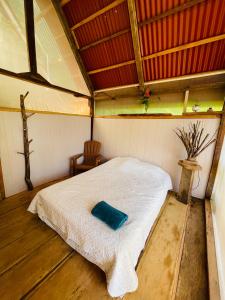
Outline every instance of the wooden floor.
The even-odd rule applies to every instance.
[[[58,235],[35,216],[25,210],[37,191],[48,185],[44,185],[31,192],[24,192],[4,200],[0,204],[0,299],[47,299],[106,300],[111,299],[107,292],[104,273],[96,266],[86,260],[63,241]],[[139,281],[138,291],[125,295],[124,300],[158,300],[179,299],[204,300],[208,298],[205,235],[204,211],[203,202],[196,200],[192,206],[187,206],[177,201],[173,194],[169,194],[164,208],[147,244],[137,269]]]

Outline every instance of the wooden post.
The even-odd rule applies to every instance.
[[[31,113],[30,115],[27,114],[25,110],[25,106],[24,101],[27,96],[29,92],[28,92],[23,96],[24,95],[20,95],[20,103],[21,111],[23,126],[23,136],[24,152],[18,152],[18,153],[23,155],[25,160],[25,181],[27,185],[28,190],[33,190],[33,185],[30,178],[30,158],[29,160],[30,154],[34,151],[30,152],[29,147],[30,143],[34,140],[31,139],[30,141],[28,138],[28,134],[27,119],[33,115],[35,113]]]
[[[3,200],[5,197],[5,192],[4,185],[3,176],[1,164],[1,159],[0,162],[0,200]]]
[[[225,101],[224,103],[223,110],[223,114],[221,119],[215,147],[213,159],[212,163],[209,177],[206,190],[205,197],[208,199],[212,198],[211,197],[212,192],[214,184],[218,166],[221,152],[223,145],[225,134]]]
[[[186,160],[182,160],[177,163],[181,166],[182,166],[182,171],[179,189],[179,192],[178,197],[180,201],[186,204],[191,201],[193,183],[194,177],[194,172],[198,170],[201,170],[201,166],[196,163],[198,162],[193,162]]]
[[[188,89],[186,90],[185,91],[184,103],[183,108],[183,113],[186,113],[187,112],[187,108],[189,95],[189,90]]]
[[[92,97],[89,101],[90,110],[91,122],[91,140],[93,140],[93,134],[94,118],[94,97]]]

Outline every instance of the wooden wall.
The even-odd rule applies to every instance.
[[[178,190],[181,168],[177,165],[178,159],[184,159],[186,155],[183,145],[180,142],[173,131],[176,127],[187,126],[190,122],[196,120],[184,119],[119,119],[95,118],[94,123],[94,139],[99,140],[102,144],[102,154],[109,158],[117,156],[133,156],[160,166],[168,172],[171,176],[173,181],[174,189]],[[204,168],[200,172],[200,182],[198,187],[193,191],[193,195],[200,198],[204,197],[205,190],[212,161],[214,146],[210,146],[199,158],[199,163]],[[220,119],[201,119],[202,122],[207,132],[214,134],[218,127]],[[198,184],[198,177],[196,173],[194,185],[194,189]]]
[[[31,176],[34,186],[69,174],[69,157],[83,151],[83,145],[84,141],[90,139],[90,117],[69,116],[59,115],[36,114],[28,120],[29,133],[29,137],[34,140],[31,144],[31,150],[34,150],[30,157],[31,167]],[[22,129],[22,125],[20,113],[16,112],[0,112],[0,154],[4,181],[6,196],[10,196],[26,189],[24,178],[24,159],[22,155],[17,154],[17,151],[23,151]]]

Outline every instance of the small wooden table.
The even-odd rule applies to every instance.
[[[202,169],[200,165],[195,161],[183,160],[181,160],[177,163],[182,167],[182,171],[179,189],[178,198],[180,201],[186,204],[191,200],[191,196],[193,184],[194,176],[195,171],[198,171]]]

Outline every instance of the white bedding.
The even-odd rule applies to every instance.
[[[108,293],[113,297],[121,296],[128,292],[136,291],[138,284],[138,279],[135,270],[136,265],[141,251],[144,247],[147,236],[155,220],[166,197],[167,191],[172,188],[170,176],[164,171],[158,167],[134,158],[127,158],[117,157],[98,167],[87,172],[56,184],[42,190],[35,196],[28,209],[31,213],[37,213],[42,220],[59,233],[66,242],[83,256],[101,268],[106,273]],[[128,215],[128,221],[118,231],[114,231],[91,214],[91,210],[100,200],[104,200],[116,208],[124,212]]]

